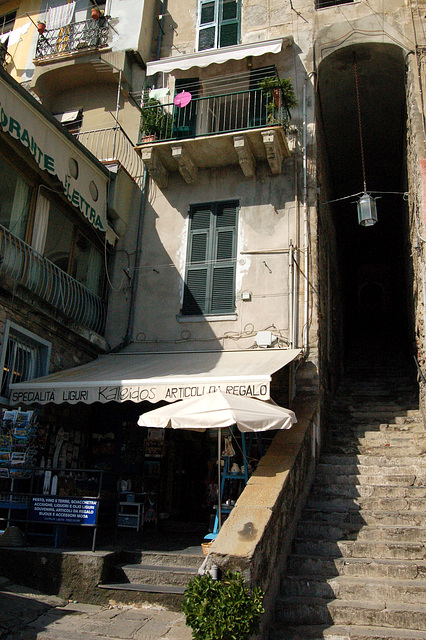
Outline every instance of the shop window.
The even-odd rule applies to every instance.
[[[18,172],[16,169],[0,157],[0,224],[16,236],[24,240],[27,226],[29,211],[31,191],[30,186]]]
[[[316,9],[319,9],[338,5],[351,3],[355,0],[317,0],[316,3]]]
[[[229,46],[238,44],[239,40],[240,22],[240,11],[239,0],[199,0],[198,19],[198,51]]]
[[[21,327],[10,321],[6,321],[5,326],[0,355],[2,378],[0,396],[0,400],[7,401],[10,394],[9,385],[13,383],[23,382],[27,380],[48,374],[49,361],[51,348],[51,343],[39,337],[35,334]]]
[[[192,205],[190,211],[188,249],[183,306],[183,315],[222,314],[232,313],[235,309],[235,264],[237,245],[237,226],[238,202],[234,201]]]

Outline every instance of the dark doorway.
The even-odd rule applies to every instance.
[[[360,44],[341,49],[325,58],[319,67],[318,82],[318,116],[322,126],[319,163],[322,173],[323,183],[320,200],[320,215],[330,215],[334,225],[340,290],[333,294],[340,297],[344,348],[346,355],[361,345],[371,348],[402,348],[407,358],[410,350],[412,330],[410,321],[408,291],[409,255],[407,239],[408,222],[405,196],[406,186],[405,142],[406,130],[405,99],[405,65],[403,51],[398,46],[382,44]],[[378,223],[370,227],[361,227],[357,221],[356,200],[364,190],[364,178],[367,191],[377,198]],[[358,94],[356,88],[356,76],[358,80]]]

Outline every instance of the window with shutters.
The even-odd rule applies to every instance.
[[[5,324],[0,360],[2,364],[2,376],[0,396],[3,401],[8,399],[10,393],[9,384],[14,383],[23,382],[30,379],[42,376],[47,374],[48,370],[51,347],[51,343],[41,338],[35,334],[23,328],[8,320]]]
[[[351,3],[354,1],[352,0],[317,0],[316,3],[316,9],[319,9],[338,5]]]
[[[187,315],[224,314],[235,312],[235,262],[237,246],[237,225],[238,201],[221,202],[192,205],[190,211],[190,216],[187,263],[182,314]]]
[[[198,51],[235,45],[239,43],[240,19],[240,5],[239,0],[199,0],[198,21]]]

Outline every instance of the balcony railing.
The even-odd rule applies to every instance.
[[[262,89],[254,89],[235,93],[193,98],[186,107],[176,107],[174,103],[162,105],[158,104],[151,105],[149,99],[142,109],[140,139],[139,143],[172,140],[225,133],[235,131],[239,131],[279,124],[287,127],[289,118],[289,114],[279,90],[273,98],[269,100]]]
[[[133,144],[130,139],[120,126],[110,128],[106,128],[88,131],[80,132],[75,135],[78,140],[102,162],[107,163],[118,162],[136,182],[140,186],[144,169],[142,159],[136,152]]]
[[[102,333],[104,326],[106,311],[106,305],[104,301],[58,267],[53,263],[36,252],[28,245],[0,225],[0,275],[7,276],[62,312],[71,319],[98,333]]]
[[[51,57],[55,57],[78,52],[105,47],[108,43],[108,38],[110,29],[108,17],[103,17],[98,20],[91,19],[81,22],[71,23],[65,26],[45,31],[39,35],[37,43],[35,59],[38,60]]]

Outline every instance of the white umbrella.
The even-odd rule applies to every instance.
[[[254,432],[289,428],[297,421],[294,412],[276,405],[246,396],[236,395],[218,391],[200,397],[179,401],[150,411],[141,415],[138,421],[139,426],[159,428],[189,429],[200,431],[207,429],[219,429],[236,425],[241,432]]]
[[[145,427],[156,428],[190,429],[190,430],[203,431],[207,429],[220,429],[236,425],[241,432],[259,432],[278,429],[289,429],[297,420],[295,414],[290,410],[254,398],[216,391],[216,392],[199,397],[176,402],[145,413],[139,417],[138,424]],[[218,514],[220,527],[221,506],[220,476],[221,440],[219,436],[218,441],[218,460],[219,464],[218,473]]]

